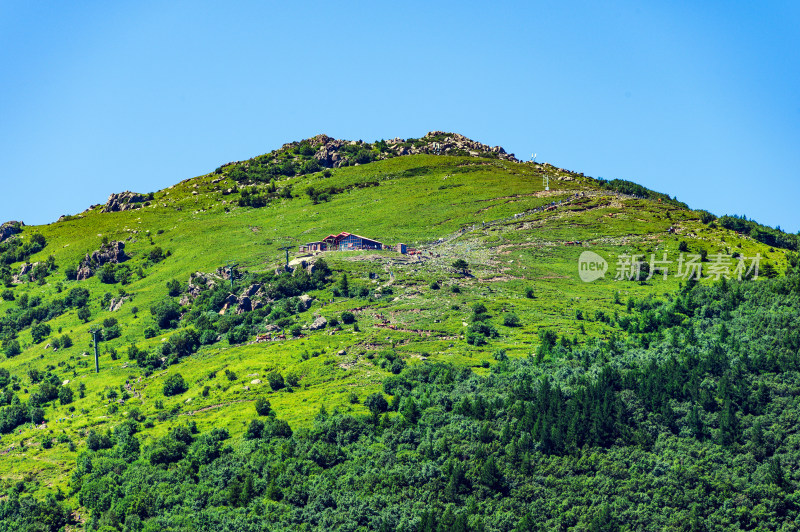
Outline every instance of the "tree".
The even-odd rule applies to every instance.
[[[49,325],[45,323],[37,323],[31,327],[31,332],[33,343],[37,344],[41,342],[51,333],[51,329]]]
[[[100,281],[105,284],[112,284],[116,283],[115,266],[112,262],[108,262],[101,267],[97,272],[97,276]]]
[[[9,358],[19,355],[22,351],[19,342],[15,339],[9,341],[5,349],[5,355]]]
[[[180,373],[175,373],[167,378],[164,383],[163,390],[163,394],[166,396],[170,396],[180,394],[184,392],[188,389],[184,380],[184,379]]]
[[[177,321],[180,316],[180,307],[175,301],[169,298],[165,298],[151,306],[151,313],[159,327],[162,329],[172,328],[177,325]]]
[[[266,398],[262,397],[258,397],[254,403],[255,409],[259,416],[269,416],[272,411],[270,402]]]
[[[503,318],[503,324],[508,327],[516,327],[520,325],[520,319],[516,314],[512,313],[506,313]]]
[[[496,464],[494,457],[490,456],[484,463],[480,471],[480,482],[484,485],[492,489],[497,490],[501,488],[502,475]]]
[[[413,397],[409,397],[404,403],[401,409],[401,414],[406,421],[411,424],[416,424],[421,416],[421,412],[419,407]]]
[[[85,306],[78,309],[77,314],[78,319],[85,323],[88,322],[88,321],[91,316],[91,312],[88,307]]]
[[[374,393],[368,396],[364,402],[364,404],[370,411],[375,418],[388,410],[388,403],[382,393]]]
[[[178,296],[181,292],[181,286],[179,281],[172,279],[166,283],[168,291],[168,295],[172,297]]]
[[[285,387],[283,376],[278,372],[272,372],[267,375],[267,379],[270,386],[273,391],[277,391]]]
[[[63,405],[70,404],[73,400],[73,393],[71,389],[67,386],[62,386],[58,393],[59,402]]]
[[[344,297],[347,297],[349,294],[349,282],[346,273],[343,273],[342,277],[339,282],[339,289]]]
[[[347,324],[351,324],[355,322],[355,316],[352,312],[346,311],[344,311],[341,315],[341,319],[342,323]]]
[[[468,271],[469,267],[468,263],[464,260],[463,259],[459,259],[452,263],[452,267],[455,269],[459,270],[463,273],[466,273]]]

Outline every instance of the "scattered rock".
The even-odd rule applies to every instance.
[[[250,383],[254,385],[261,384],[262,381],[259,379],[253,379]]]
[[[346,349],[345,351],[344,349],[337,352],[337,355],[343,356],[347,354]]]

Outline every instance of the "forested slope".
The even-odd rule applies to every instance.
[[[130,530],[270,530],[283,528],[318,530],[633,530],[792,530],[800,524],[798,401],[800,394],[800,276],[796,271],[785,278],[759,283],[691,284],[663,299],[641,299],[621,308],[617,324],[631,333],[627,341],[592,339],[581,348],[548,330],[537,353],[528,359],[509,360],[503,351],[495,351],[491,373],[481,377],[468,369],[445,364],[417,365],[385,380],[383,392],[367,397],[368,416],[320,410],[312,427],[293,432],[267,404],[261,404],[243,437],[232,437],[222,429],[196,434],[191,424],[176,428],[152,445],[139,446],[134,422],[124,423],[80,455],[72,483],[81,503],[91,510],[90,528],[123,526]],[[9,524],[29,510],[22,493],[0,505]]]

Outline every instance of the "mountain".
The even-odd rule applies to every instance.
[[[0,226],[0,336],[5,357],[0,363],[0,470],[8,496],[0,511],[8,523],[119,529],[271,528],[256,516],[267,515],[276,528],[423,529],[447,528],[519,530],[555,525],[576,530],[652,528],[646,516],[636,525],[627,508],[645,504],[647,516],[659,504],[676,509],[656,529],[710,521],[724,526],[776,528],[796,516],[792,417],[797,409],[785,403],[797,387],[794,346],[793,315],[796,238],[740,217],[716,217],[628,181],[600,180],[544,163],[520,162],[511,154],[453,133],[432,132],[419,139],[361,142],[316,136],[156,191],[115,193],[105,202],[42,227],[13,222]],[[728,513],[662,492],[658,477],[679,490],[698,490],[713,500],[733,490],[743,499]],[[751,493],[736,460],[768,494]],[[723,463],[728,480],[715,479],[713,460]],[[585,502],[559,507],[557,493]],[[330,252],[309,251],[306,244],[325,242]],[[93,330],[98,338],[99,373],[95,373]],[[199,513],[175,501],[186,496]],[[608,487],[606,499],[586,495]],[[395,499],[393,487],[412,503]]]

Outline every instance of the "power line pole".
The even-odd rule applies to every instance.
[[[239,264],[234,261],[227,261],[226,264],[227,269],[228,269],[231,286],[231,290],[233,289],[234,283],[234,268]]]
[[[88,331],[93,337],[94,346],[95,368],[96,373],[99,373],[99,367],[98,342],[98,334],[102,331],[97,328],[93,328]]]
[[[288,271],[289,267],[289,249],[293,249],[294,246],[283,246],[285,247],[280,247],[277,249],[281,250],[285,250],[286,255],[286,259],[285,270]]]

